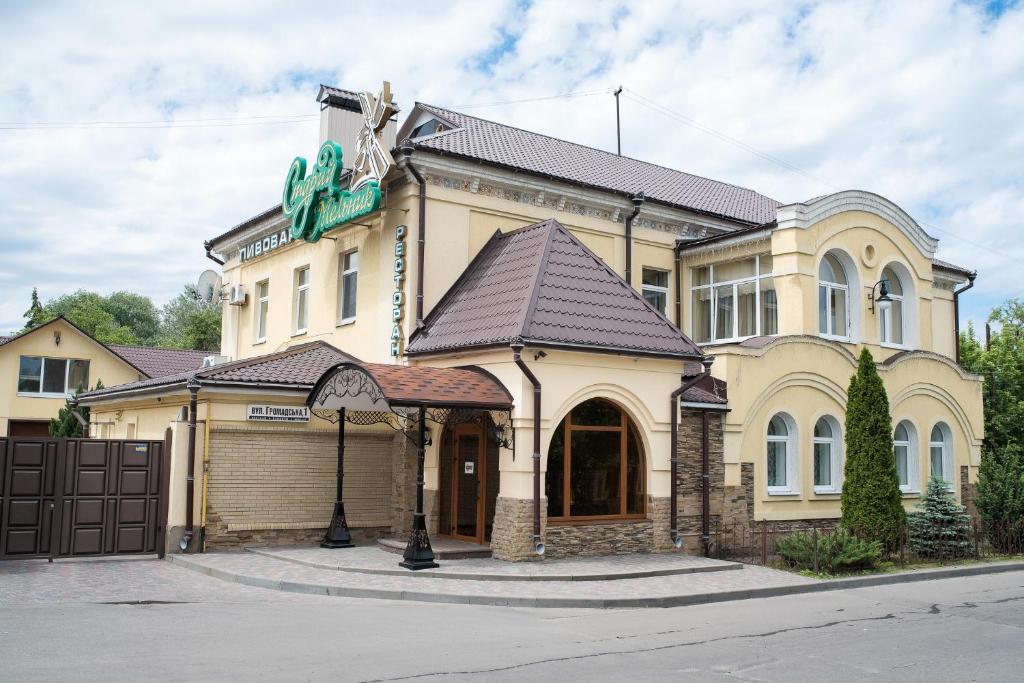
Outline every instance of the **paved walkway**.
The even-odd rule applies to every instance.
[[[252,586],[302,593],[354,597],[527,607],[640,607],[681,605],[744,598],[768,589],[783,593],[817,581],[790,573],[766,568],[743,565],[737,570],[723,566],[716,571],[701,571],[598,580],[546,580],[534,573],[541,570],[524,565],[507,565],[510,572],[522,571],[526,580],[482,580],[464,577],[452,578],[427,574],[430,570],[397,574],[370,573],[363,571],[345,571],[295,562],[304,555],[299,548],[260,553],[215,553],[167,556],[172,562],[221,579]],[[618,558],[582,558],[551,562],[555,576],[589,573],[614,574],[617,567],[626,576],[649,562],[651,571],[665,569],[667,563],[712,563],[716,561],[677,555],[641,555]],[[491,560],[466,560],[457,562],[495,563]],[[393,563],[395,556],[376,550]],[[449,562],[440,569],[449,569],[456,562]],[[288,560],[273,554],[290,555]]]

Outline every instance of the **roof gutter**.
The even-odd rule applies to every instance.
[[[213,240],[208,240],[204,242],[205,254],[207,258],[219,265],[223,266],[225,262],[224,260],[212,254],[213,244]]]
[[[955,359],[958,366],[961,361],[960,338],[959,301],[959,296],[973,287],[978,273],[975,271],[967,275],[968,283],[964,286],[958,289],[953,289],[954,317],[954,336]]]
[[[634,219],[638,216],[642,205],[645,200],[645,196],[642,191],[630,198],[633,204],[633,211],[625,218],[625,237],[626,243],[625,262],[625,280],[632,288],[632,227]]]
[[[416,307],[415,329],[419,329],[423,326],[424,274],[425,239],[426,217],[425,211],[426,193],[426,186],[424,178],[418,170],[410,161],[415,148],[414,144],[408,139],[402,142],[399,148],[400,155],[399,166],[405,171],[412,181],[418,184],[418,213]]]
[[[704,368],[702,373],[688,380],[681,380],[680,386],[670,394],[671,425],[670,464],[670,535],[673,545],[680,549],[683,541],[678,532],[678,484],[679,468],[678,439],[680,404],[679,400],[684,392],[709,376],[715,356],[705,356],[702,360]],[[702,410],[702,544],[706,555],[709,549],[709,492],[709,466],[707,412]]]
[[[540,467],[541,463],[540,446],[540,424],[542,387],[540,382],[521,358],[521,353],[524,347],[522,343],[513,343],[512,347],[514,356],[514,361],[524,375],[533,386],[533,426],[533,452],[532,456],[533,476],[533,540],[535,552],[539,556],[543,556],[545,548],[541,538],[540,496]]]

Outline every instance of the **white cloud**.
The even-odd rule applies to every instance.
[[[1014,8],[994,19],[977,6],[952,3],[681,3],[652,0],[644,2],[510,2],[344,3],[344,7],[263,3],[181,3],[155,10],[150,4],[26,4],[0,10],[0,121],[151,121],[318,113],[315,88],[320,81],[361,89],[388,79],[406,112],[415,99],[441,104],[492,102],[623,85],[623,149],[633,156],[757,189],[783,201],[803,199],[839,187],[867,188],[894,199],[943,241],[940,255],[981,271],[977,288],[964,301],[964,316],[982,319],[986,308],[1024,290],[1013,266],[1024,254],[1020,218],[1024,204],[1024,40],[1024,11]],[[206,266],[201,242],[277,202],[283,170],[293,156],[316,147],[317,122],[192,128],[0,130],[0,221],[1,332],[18,327],[33,284],[46,298],[77,288],[139,290],[161,304]],[[614,105],[609,94],[466,111],[606,149],[614,148]],[[791,172],[640,104],[630,90],[804,170],[828,184]]]

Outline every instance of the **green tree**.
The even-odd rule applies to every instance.
[[[1024,447],[1018,444],[1010,444],[993,450],[987,447],[983,450],[979,470],[976,504],[986,536],[994,547],[1003,552],[1013,551],[1018,552],[1024,551]]]
[[[135,293],[124,291],[118,291],[112,293],[103,300],[103,309],[111,315],[118,326],[130,329],[140,344],[148,346],[154,345],[159,334],[161,321],[159,313],[157,309],[149,298]]]
[[[140,340],[137,334],[127,325],[120,324],[115,316],[108,309],[108,299],[96,293],[83,290],[79,290],[71,294],[62,295],[48,302],[44,308],[48,320],[61,315],[101,342],[109,344],[139,344]]]
[[[992,311],[989,320],[995,329],[991,335],[988,349],[983,349],[974,334],[973,327],[969,326],[967,334],[961,337],[961,357],[965,369],[983,375],[985,382],[983,399],[985,418],[985,445],[990,452],[1014,443],[1024,448],[1024,302],[1018,299],[1012,299]]]
[[[33,286],[30,307],[22,316],[27,320],[23,331],[27,331],[33,329],[46,322],[48,318],[45,310],[40,301],[37,288]]]
[[[860,355],[857,372],[852,378],[849,386],[845,425],[846,457],[841,502],[841,524],[844,529],[857,532],[866,539],[878,540],[891,547],[895,543],[906,520],[899,486],[892,441],[892,424],[887,395],[870,352],[865,348]]]
[[[80,386],[75,393],[75,398],[68,397],[64,407],[59,409],[57,418],[51,419],[48,428],[50,435],[54,437],[79,438],[86,436],[86,426],[89,422],[89,408],[85,406],[76,406],[78,394],[86,388]],[[102,382],[98,380],[94,390],[104,388]],[[75,411],[82,418],[81,422],[74,416]]]
[[[923,557],[938,558],[950,558],[965,557],[973,554],[974,550],[972,535],[971,520],[964,507],[957,502],[954,493],[946,482],[936,476],[929,481],[925,494],[917,508],[907,516],[908,526],[908,543],[912,551]]]
[[[220,302],[206,303],[198,294],[194,285],[187,284],[179,295],[164,305],[162,316],[162,329],[158,340],[160,345],[181,348],[215,351],[220,348],[222,310]]]

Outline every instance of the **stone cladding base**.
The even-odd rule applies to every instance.
[[[533,542],[533,501],[529,499],[518,499],[499,496],[497,499],[491,541],[492,556],[497,559],[512,561],[533,561],[543,559],[536,554]],[[541,512],[541,534],[543,539],[547,526],[546,517],[547,499],[542,497],[540,504]]]

